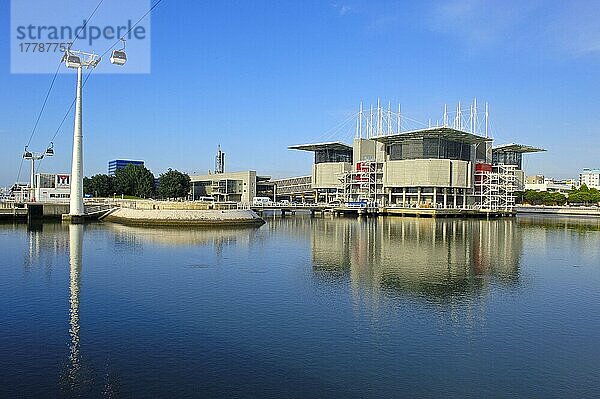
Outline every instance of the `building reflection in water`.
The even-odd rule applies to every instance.
[[[523,246],[521,233],[514,219],[475,220],[414,218],[395,218],[390,217],[364,220],[336,219],[312,224],[312,259],[315,276],[322,279],[341,279],[348,278],[356,295],[370,293],[377,295],[383,293],[416,296],[428,301],[440,303],[448,303],[459,297],[463,299],[482,294],[490,282],[512,285],[518,282],[519,264]]]
[[[66,252],[69,243],[65,228],[61,223],[42,223],[42,221],[31,221],[26,224],[28,239],[28,251],[24,263],[24,267],[25,271],[29,271],[33,265],[43,265],[47,276],[51,275],[53,265],[56,261],[56,257]]]

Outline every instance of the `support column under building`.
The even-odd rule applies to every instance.
[[[421,187],[418,187],[417,190],[417,207],[420,207],[421,203]]]
[[[434,187],[433,190],[433,202],[434,208],[437,208],[437,187]]]
[[[402,206],[405,207],[406,207],[406,187],[403,188],[402,201]]]
[[[443,191],[443,207],[446,208],[447,208],[447,188],[444,188]]]
[[[454,188],[453,189],[453,206],[455,210],[457,207],[457,195],[456,190],[458,189]]]

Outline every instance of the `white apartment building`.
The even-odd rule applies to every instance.
[[[600,189],[600,169],[593,169],[585,168],[580,174],[579,181],[581,185],[585,184],[589,188],[593,188]]]

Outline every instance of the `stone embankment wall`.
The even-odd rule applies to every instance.
[[[585,207],[565,206],[561,207],[557,206],[516,206],[515,208],[518,214],[550,214],[568,216],[591,216],[600,217],[600,207]]]
[[[237,203],[219,203],[191,201],[166,201],[144,200],[116,199],[106,199],[105,203],[113,205],[117,207],[133,209],[156,210],[206,210],[215,209],[220,210],[237,209]]]
[[[141,225],[211,225],[215,226],[228,225],[232,226],[249,225],[261,225],[265,223],[253,210],[209,210],[187,209],[146,209],[118,208],[108,213],[102,220],[126,224]]]

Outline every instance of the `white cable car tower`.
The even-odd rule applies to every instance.
[[[84,216],[85,212],[83,198],[83,146],[82,123],[82,68],[93,69],[100,63],[101,59],[99,55],[76,50],[71,50],[70,44],[63,56],[62,60],[68,68],[77,69],[77,77],[76,100],[73,142],[72,169],[71,176],[70,205],[69,215],[76,218],[80,218]],[[123,48],[122,50],[114,50],[111,57],[111,63],[121,66],[124,65],[127,59]],[[124,39],[120,39],[125,43]]]

